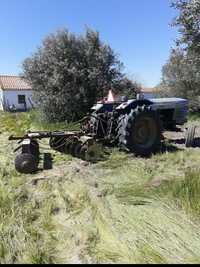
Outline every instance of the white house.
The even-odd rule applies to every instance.
[[[30,109],[34,107],[34,104],[32,100],[32,95],[33,91],[32,89],[21,77],[17,76],[4,75],[0,75],[0,110],[14,110],[25,111]]]

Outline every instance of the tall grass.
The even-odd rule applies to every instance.
[[[200,170],[198,169],[188,169],[186,171],[183,179],[179,179],[174,181],[166,182],[158,188],[155,192],[156,193],[160,194],[161,196],[165,196],[170,199],[173,199],[179,208],[185,209],[187,213],[188,213],[192,214],[196,216],[200,216],[200,203],[199,199],[200,191]]]
[[[34,110],[34,111],[16,113],[4,112],[0,112],[0,132],[6,132],[12,134],[19,135],[23,135],[26,131],[30,130],[34,131],[41,130],[51,131],[68,130],[79,130],[81,124],[77,123],[69,123],[65,122],[59,123],[49,123],[45,122],[40,119],[40,114],[38,111]]]

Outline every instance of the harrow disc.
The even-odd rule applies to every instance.
[[[67,153],[65,154],[70,153],[70,147],[72,143],[72,139],[71,138],[67,138],[65,142],[64,153]]]
[[[85,160],[85,158],[87,150],[87,145],[81,145],[81,147],[79,153],[79,157],[83,160]]]
[[[83,145],[81,141],[78,141],[74,149],[74,156],[76,157],[80,157],[80,152],[82,145]]]
[[[82,159],[91,162],[95,162],[101,158],[102,156],[102,147],[98,144],[92,140],[89,140],[85,142],[80,149],[79,156]]]
[[[76,137],[74,137],[74,139],[73,137],[69,146],[69,153],[73,156],[75,156],[75,149],[79,141],[80,140]]]
[[[87,148],[85,155],[85,160],[91,162],[95,162],[101,159],[102,157],[102,147],[98,144],[94,142],[93,144],[90,144]]]
[[[49,144],[51,148],[58,151],[63,152],[65,143],[65,138],[63,137],[51,137],[49,141]]]

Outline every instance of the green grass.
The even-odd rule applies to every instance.
[[[0,125],[1,129],[0,140],[0,263],[200,263],[200,241],[199,226],[200,206],[199,202],[200,184],[200,174],[199,170],[200,150],[196,149],[179,150],[155,155],[148,159],[136,158],[129,154],[120,152],[117,148],[113,149],[106,160],[86,166],[78,159],[52,151],[46,150],[54,155],[54,165],[52,170],[47,170],[31,175],[21,175],[15,171],[13,162],[15,155],[11,152],[16,143],[7,141],[8,134],[21,134],[28,129],[64,129],[72,126],[62,124],[43,125],[38,122],[37,113],[0,113]]]
[[[188,169],[185,173],[184,179],[180,179],[169,182],[168,181],[162,184],[154,193],[156,193],[166,197],[169,199],[173,199],[177,205],[179,207],[183,209],[188,213],[197,217],[197,219],[200,215],[200,204],[199,200],[200,184],[200,170],[198,169],[194,170],[192,169]]]
[[[199,122],[200,120],[199,113],[197,112],[195,113],[190,113],[189,115],[189,119],[190,121],[194,121]]]
[[[12,134],[19,135],[23,135],[28,130],[44,130],[48,131],[61,130],[78,130],[80,126],[78,123],[49,123],[41,121],[40,116],[40,114],[36,111],[16,113],[2,112],[0,110],[0,118],[1,116],[0,125],[0,132],[6,132]]]

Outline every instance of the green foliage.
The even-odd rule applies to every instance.
[[[115,93],[119,93],[124,90],[132,90],[134,95],[136,84],[127,79],[122,72],[122,64],[110,46],[104,43],[100,40],[99,33],[87,28],[85,36],[77,36],[67,31],[69,30],[62,30],[50,35],[44,40],[42,45],[31,57],[26,59],[23,64],[23,77],[34,87],[35,100],[39,105],[45,120],[52,122],[61,121],[75,121],[85,115],[96,101],[103,98],[107,95],[108,89],[113,88]],[[129,86],[125,89],[122,85]]]
[[[6,132],[10,134],[11,135],[23,135],[29,130],[33,130],[31,131],[38,130],[52,131],[63,130],[79,130],[80,128],[80,123],[67,122],[57,123],[44,122],[41,118],[41,113],[38,111],[33,110],[25,113],[24,112],[20,113],[0,112],[0,118],[1,116],[0,125],[0,132]]]
[[[197,65],[194,64],[194,62],[188,54],[178,47],[177,49],[172,50],[170,57],[167,63],[163,67],[162,72],[163,74],[161,87],[163,87],[163,91],[164,95],[171,96],[181,97],[186,98],[190,100],[190,109],[193,113],[199,111],[200,107],[200,82],[199,69],[197,69]]]
[[[200,109],[200,41],[200,2],[197,0],[176,0],[172,2],[172,7],[178,10],[179,14],[174,20],[172,25],[177,27],[180,34],[180,38],[178,38],[176,44],[177,44],[176,48],[171,51],[170,57],[168,61],[164,66],[162,71],[163,75],[161,87],[163,87],[164,94],[170,96],[175,96],[187,98],[190,100],[190,108],[192,112],[198,112]]]
[[[200,29],[199,25],[200,19],[200,4],[199,0],[173,0],[172,3],[172,7],[178,10],[179,14],[175,19],[172,24],[174,26],[178,27],[179,33],[180,33],[180,37],[177,41],[178,46],[179,45],[183,45],[185,46],[187,50],[199,53],[200,50]]]

